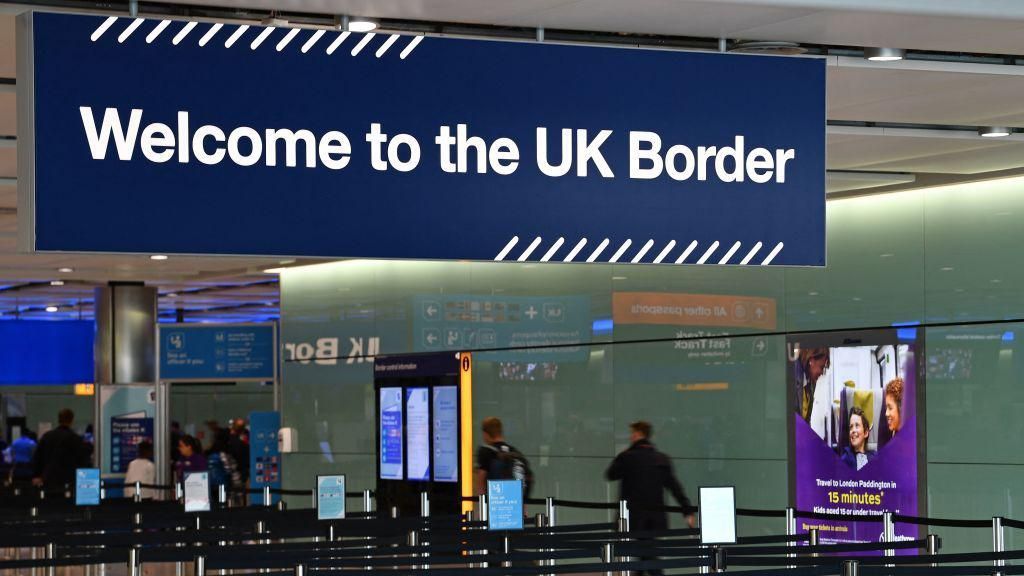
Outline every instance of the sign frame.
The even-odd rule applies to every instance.
[[[317,520],[324,521],[341,520],[346,518],[347,508],[345,491],[347,490],[347,478],[345,474],[317,474],[315,479],[314,504],[317,515]],[[323,515],[321,505],[321,481],[329,479],[336,479],[341,478],[341,503],[340,516],[327,516]]]
[[[206,382],[263,382],[272,381],[275,385],[275,407],[277,392],[276,388],[280,373],[280,344],[279,337],[280,331],[277,322],[253,322],[249,323],[204,323],[200,324],[184,323],[157,324],[157,341],[156,345],[157,355],[158,380],[174,383]],[[229,329],[251,327],[263,327],[268,326],[272,327],[273,378],[233,377],[215,378],[169,378],[159,370],[163,360],[164,349],[163,344],[163,334],[165,330],[171,330],[183,324],[187,326],[186,330],[204,328],[214,329],[219,328]]]
[[[525,499],[523,482],[519,480],[487,480],[487,527],[488,531],[520,530],[524,529],[524,513]],[[502,495],[498,501],[507,506],[508,510],[500,508],[496,515],[495,510],[495,495]]]
[[[698,503],[700,536],[701,544],[710,545],[735,544],[737,540],[737,528],[735,490],[735,486],[731,485],[727,486],[702,486],[698,488]],[[731,501],[731,538],[714,538],[713,535],[706,532],[706,528],[711,529],[709,528],[722,523],[711,520],[709,516],[706,521],[706,492],[708,497],[713,496],[716,491],[728,491],[729,498]]]
[[[211,503],[209,477],[209,472],[204,471],[200,472],[190,472],[185,475],[183,486],[184,511],[187,513],[194,512],[207,512],[211,511]],[[196,491],[202,492],[202,494],[195,494]],[[190,480],[194,481],[190,485]]]
[[[78,468],[75,472],[75,506],[99,506],[103,500],[101,472],[99,468]]]

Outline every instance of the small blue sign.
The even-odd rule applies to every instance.
[[[276,376],[275,349],[275,326],[271,324],[244,324],[238,325],[216,324],[164,324],[159,326],[160,342],[160,379],[177,381],[256,380],[263,381],[274,380]]]
[[[346,511],[346,475],[323,475],[316,478],[316,504],[318,520],[331,520],[344,519]]]
[[[481,353],[477,359],[486,361],[527,362],[562,361],[586,361],[590,352],[585,345],[592,341],[592,320],[589,296],[561,296],[539,297],[499,296],[476,294],[435,294],[415,296],[413,300],[413,350],[419,352],[454,350],[476,350],[501,348],[503,351]]]
[[[100,470],[97,468],[78,468],[75,475],[76,480],[75,485],[75,502],[76,506],[96,506],[100,504],[101,498],[101,487]]]
[[[36,171],[18,189],[34,198],[35,213],[18,214],[35,250],[619,263],[825,265],[825,58],[796,58],[349,32],[145,18],[36,13],[20,16],[26,75],[18,78],[18,99],[35,108],[17,136]]]
[[[523,530],[524,508],[522,480],[489,480],[487,484],[488,530]]]
[[[261,490],[266,486],[275,489],[281,489],[281,455],[279,451],[278,438],[280,427],[280,413],[275,411],[250,413],[250,487],[256,490]],[[250,493],[250,504],[264,505],[262,493]],[[279,495],[272,495],[272,503],[280,499]]]

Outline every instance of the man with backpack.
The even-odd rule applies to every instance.
[[[533,482],[533,475],[525,456],[505,441],[503,434],[503,426],[501,420],[495,417],[488,417],[482,421],[482,428],[484,444],[477,450],[477,468],[475,472],[475,494],[486,494],[488,480],[522,480],[524,493],[524,499],[529,497]]]

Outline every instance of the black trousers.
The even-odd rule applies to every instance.
[[[667,530],[668,526],[667,516],[664,512],[636,511],[630,510],[630,532],[647,532],[652,531]],[[663,570],[642,570],[637,573],[640,575],[648,574],[654,576],[662,576]],[[649,536],[645,536],[637,539],[640,544],[653,544],[655,539]],[[656,556],[640,556],[639,561],[657,560]]]

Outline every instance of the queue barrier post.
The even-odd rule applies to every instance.
[[[134,532],[141,532],[142,526],[143,517],[141,512],[135,512],[132,517],[132,524]]]
[[[262,491],[263,499],[263,504],[266,508],[272,506],[272,499],[271,490],[270,486],[264,486]]]
[[[936,534],[929,533],[927,536],[927,554],[931,556],[937,555],[941,548],[941,538]],[[938,563],[932,563],[931,567],[938,567]]]
[[[56,572],[56,566],[52,562],[52,561],[56,559],[56,544],[52,542],[46,544],[45,549],[45,559],[51,561],[51,563],[47,568],[47,576],[55,576]]]
[[[718,546],[716,546],[711,548],[710,561],[710,567],[712,572],[725,572],[727,567],[727,552],[725,548]]]
[[[601,551],[601,561],[606,564],[611,564],[614,560],[614,547],[612,543],[603,543]],[[607,569],[604,574],[607,576],[614,576],[613,572]]]
[[[507,559],[507,555],[511,554],[511,544],[509,535],[505,534],[503,538],[503,553],[506,557],[506,559],[502,561],[501,566],[505,568],[511,567],[511,561]]]
[[[420,513],[422,517],[430,517],[430,508],[429,493],[423,490],[420,494]]]
[[[1001,553],[1005,551],[1005,536],[1003,526],[1003,517],[992,517],[992,532],[993,552],[997,553]],[[997,568],[1005,567],[1006,563],[1005,559],[994,559],[993,566]],[[1003,572],[1000,570],[996,570],[993,576],[1002,576]]]
[[[300,563],[295,565],[294,570],[294,576],[306,576],[307,572],[305,565]]]
[[[183,485],[180,481],[175,484],[175,500],[182,500],[184,496],[184,492]]]
[[[142,501],[141,485],[141,481],[136,481],[134,484],[133,502],[138,503]]]
[[[859,576],[859,564],[857,560],[845,560],[842,565],[841,576]]]
[[[141,572],[141,564],[139,554],[139,548],[134,546],[129,549],[128,562],[128,576],[140,576]]]
[[[218,498],[219,504],[223,507],[229,507],[229,501],[227,489],[227,484],[218,484]]]
[[[363,512],[369,513],[373,511],[372,508],[371,492],[368,488],[362,491]]]
[[[479,494],[478,497],[477,507],[478,511],[478,520],[485,522],[488,520],[487,498],[486,494]]]
[[[812,547],[816,547],[820,544],[819,528],[811,528],[809,531],[809,545]],[[817,557],[818,553],[816,551],[811,553],[812,557]]]
[[[194,570],[194,576],[205,576],[206,570],[206,557],[202,555],[199,555],[194,558],[194,564],[193,562]]]
[[[786,536],[796,536],[796,518],[794,509],[788,506],[785,510],[785,532]],[[786,546],[795,548],[798,543],[792,540],[787,542]],[[795,551],[786,554],[787,557],[792,558],[796,557]],[[796,565],[788,565],[787,569],[795,569]]]
[[[30,559],[34,561],[38,559],[38,554],[37,547],[33,546],[30,549]],[[38,517],[39,509],[34,506],[30,508],[29,514],[32,519]],[[37,576],[39,570],[35,567],[32,567],[30,571],[30,576]]]
[[[545,500],[545,513],[547,517],[548,521],[548,526],[553,527],[557,525],[556,520],[556,513],[554,501],[553,497],[547,497]]]
[[[416,530],[411,530],[407,536],[407,545],[411,548],[417,548],[419,545],[419,532]],[[414,564],[412,567],[413,570],[417,570],[421,568]],[[413,553],[413,557],[418,557],[418,553]],[[397,570],[397,565],[393,569]]]
[[[892,512],[884,512],[882,516],[883,526],[883,542],[889,544],[895,542],[895,527]],[[884,556],[891,557],[895,556],[895,549],[888,547],[884,551]],[[886,567],[894,567],[894,564],[886,564]]]

